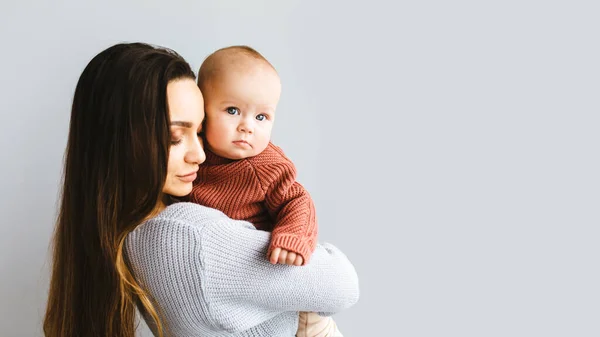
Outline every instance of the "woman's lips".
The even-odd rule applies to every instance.
[[[192,182],[196,179],[197,175],[197,172],[193,172],[185,175],[178,175],[177,177],[184,182],[188,182],[186,183]]]

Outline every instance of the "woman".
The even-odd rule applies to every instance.
[[[337,312],[354,304],[358,298],[358,284],[355,270],[343,254],[331,245],[319,245],[310,264],[302,268],[269,264],[264,257],[269,240],[269,233],[256,230],[251,224],[230,219],[217,210],[189,203],[175,203],[175,198],[189,194],[198,167],[204,160],[201,137],[204,114],[202,96],[194,81],[195,77],[188,64],[175,52],[138,43],[114,45],[95,56],[82,73],[75,91],[65,162],[63,193],[54,241],[53,267],[44,330],[46,336],[135,336],[135,309],[137,305],[156,336],[294,336],[298,323],[298,311]]]

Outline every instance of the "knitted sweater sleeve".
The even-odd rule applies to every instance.
[[[161,215],[141,226],[129,235],[126,244],[128,258],[136,277],[148,290],[168,320],[193,320],[185,324],[207,325],[214,329],[220,329],[230,332],[239,332],[260,324],[283,312],[289,311],[338,312],[353,305],[358,299],[359,292],[357,275],[353,266],[339,249],[329,244],[317,245],[311,264],[301,267],[282,265],[271,265],[264,257],[270,241],[270,233],[257,230],[248,222],[229,219],[221,212],[191,203],[180,203],[168,207]]]
[[[266,191],[265,205],[271,214],[275,223],[270,244],[267,253],[268,257],[274,248],[280,248],[300,254],[303,258],[303,264],[308,264],[317,242],[318,229],[314,203],[308,191],[296,181],[296,169],[294,165],[277,146],[270,144],[262,156],[263,160],[257,164],[258,160],[253,161],[258,178]]]

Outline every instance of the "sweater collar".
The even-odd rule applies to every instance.
[[[203,165],[210,165],[208,166],[226,164],[236,161],[234,160],[222,157],[216,154],[209,150],[209,149],[205,148],[204,151],[206,155],[206,159],[204,163],[200,164]]]

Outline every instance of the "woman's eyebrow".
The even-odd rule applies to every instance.
[[[192,123],[191,122],[183,121],[171,121],[171,123],[169,124],[176,126],[180,126],[188,128],[190,128],[192,127]]]

